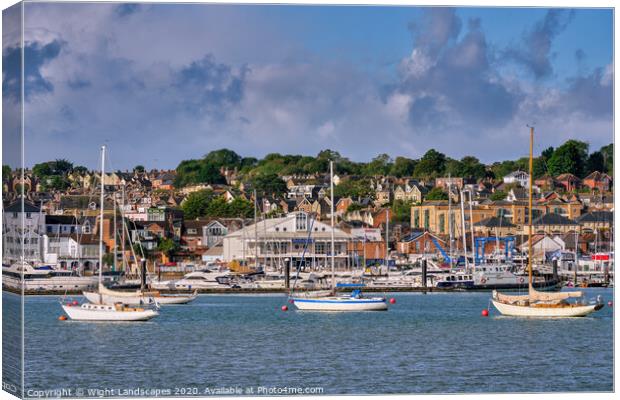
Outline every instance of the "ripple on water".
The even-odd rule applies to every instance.
[[[319,386],[331,394],[510,392],[553,391],[611,391],[613,387],[613,312],[608,306],[590,318],[566,320],[528,320],[500,317],[493,309],[489,318],[480,318],[480,310],[488,306],[489,293],[393,294],[398,302],[386,313],[320,313],[282,312],[278,309],[285,301],[285,296],[201,296],[189,305],[163,308],[159,317],[150,322],[130,324],[82,323],[56,320],[61,313],[57,297],[26,298],[26,387],[33,389],[49,389],[60,385],[98,388],[131,386],[168,388],[186,386],[210,387],[233,386]],[[5,305],[19,307],[18,296],[4,297]],[[598,290],[606,302],[613,297],[612,290]]]

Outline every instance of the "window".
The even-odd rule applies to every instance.
[[[26,213],[26,217],[27,219],[31,219],[32,218],[31,213],[27,212],[29,213]]]
[[[439,230],[441,233],[445,233],[445,214],[441,214],[440,216],[439,214]]]
[[[307,214],[303,213],[299,213],[297,214],[296,215],[296,230],[306,230],[307,228]]]
[[[429,229],[430,219],[430,214],[429,210],[424,210],[424,227],[425,229]]]
[[[419,210],[415,210],[414,213],[414,224],[413,222],[414,227],[418,227],[420,226],[419,215]]]

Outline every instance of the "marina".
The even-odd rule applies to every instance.
[[[222,387],[293,386],[322,387],[325,394],[418,393],[485,393],[571,391],[611,391],[613,387],[613,308],[607,307],[590,317],[564,320],[553,319],[527,320],[500,316],[491,309],[489,318],[480,317],[480,310],[488,306],[489,293],[388,293],[397,300],[388,313],[329,313],[281,312],[280,307],[287,302],[285,295],[201,295],[191,304],[162,308],[159,318],[138,324],[87,323],[57,320],[61,311],[56,296],[25,297],[26,349],[26,389],[126,387],[129,381],[132,388],[196,388],[203,396],[205,388]],[[20,307],[19,296],[4,292],[2,300],[10,313]],[[612,289],[585,289],[589,297],[601,296],[605,302],[614,300]],[[135,365],[159,365],[147,374]],[[544,374],[554,377],[553,386],[538,377]],[[55,340],[56,346],[49,346],[50,337],[63,339]]]
[[[176,398],[286,396],[302,397],[545,394],[613,395],[617,388],[615,348],[615,121],[615,7],[606,5],[553,7],[387,5],[184,3],[50,2],[21,2],[3,10],[3,131],[2,178],[2,389],[19,398]]]

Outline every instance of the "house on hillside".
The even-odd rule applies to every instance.
[[[597,190],[602,192],[606,192],[611,190],[612,180],[610,176],[604,173],[598,171],[593,172],[583,179],[583,185],[588,187],[592,190]]]
[[[581,181],[578,177],[574,175],[569,173],[565,173],[560,175],[556,177],[556,181],[562,186],[565,191],[570,192],[577,190],[581,187]]]
[[[507,184],[517,183],[523,188],[529,187],[530,177],[528,173],[523,171],[518,170],[514,171],[503,177],[503,182]]]

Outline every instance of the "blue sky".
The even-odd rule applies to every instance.
[[[613,89],[612,10],[604,9],[362,7],[344,6],[236,6],[228,5],[27,3],[25,9],[26,73],[26,165],[60,157],[94,168],[100,143],[110,146],[111,168],[124,169],[139,164],[173,169],[182,159],[197,158],[215,149],[228,147],[242,155],[260,157],[272,152],[313,155],[329,147],[356,161],[366,161],[379,154],[418,157],[432,147],[456,158],[471,154],[486,162],[519,157],[527,154],[527,123],[537,123],[536,151],[571,138],[586,140],[594,150],[613,141]],[[15,66],[18,31],[5,11],[3,35],[3,90],[19,88]],[[4,96],[2,109],[8,114],[17,110],[14,97]],[[5,118],[3,125],[5,133],[16,130]],[[5,151],[4,157],[10,164],[12,156]]]

